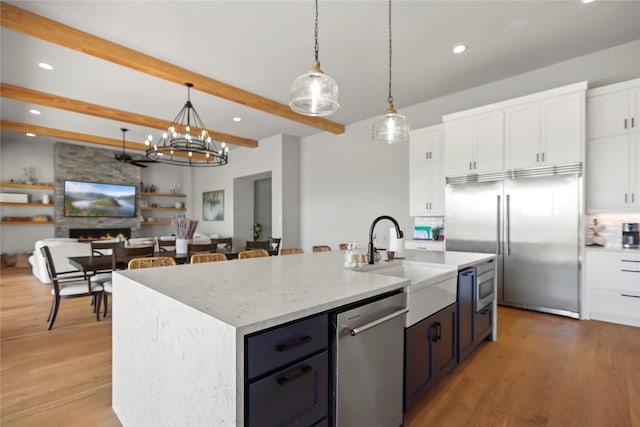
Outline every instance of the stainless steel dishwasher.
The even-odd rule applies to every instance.
[[[336,427],[396,427],[403,424],[403,372],[404,326],[406,309],[406,294],[400,293],[340,312],[333,313],[332,322],[335,328],[334,360],[336,375],[334,382],[334,395]]]

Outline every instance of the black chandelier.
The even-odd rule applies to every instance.
[[[188,89],[188,97],[187,101],[170,125],[168,129],[163,133],[159,142],[154,143],[150,134],[145,142],[147,157],[158,162],[182,166],[198,166],[202,167],[227,165],[229,148],[222,141],[220,149],[209,135],[203,122],[190,101],[190,91],[194,84],[188,82],[184,84]]]

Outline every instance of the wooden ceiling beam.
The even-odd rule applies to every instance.
[[[4,2],[0,2],[0,20],[3,27],[72,49],[160,78],[182,85],[186,82],[191,82],[197,90],[268,113],[336,134],[344,134],[344,125],[323,118],[302,115],[294,112],[286,105],[235,87],[123,46],[19,8]]]
[[[166,130],[171,124],[171,122],[164,120],[89,103],[82,101],[63,97],[4,83],[0,83],[0,96],[3,98],[8,98],[24,102],[31,103],[108,119],[162,130]],[[254,148],[258,146],[258,141],[254,140],[211,130],[207,130],[209,134],[214,140],[247,147]]]
[[[18,132],[31,132],[40,135],[74,141],[89,143],[122,149],[122,140],[104,137],[96,135],[80,133],[41,126],[18,122],[11,121],[0,119],[0,128],[3,129]],[[138,143],[129,141],[125,141],[125,149],[146,152],[146,145],[142,143]],[[188,156],[179,153],[175,156],[188,158]]]

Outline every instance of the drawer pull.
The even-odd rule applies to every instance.
[[[284,344],[281,344],[276,346],[276,350],[279,352],[285,352],[300,346],[308,343],[312,341],[312,337],[310,336],[305,336],[288,342]]]
[[[636,298],[640,299],[640,295],[623,294],[620,295],[624,297]]]
[[[621,269],[622,272],[629,272],[636,273],[640,273],[640,271],[638,270],[633,270]]]
[[[640,260],[631,260],[623,259],[620,261],[625,262],[640,263]]]
[[[290,382],[307,374],[312,372],[312,367],[307,365],[303,367],[295,373],[291,375],[289,375],[282,377],[277,380],[278,384],[283,385],[285,385]]]

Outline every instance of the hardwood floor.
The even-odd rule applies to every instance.
[[[405,416],[405,427],[458,426],[560,426],[565,427],[640,426],[640,329],[595,321],[578,321],[556,316],[500,307],[498,311],[499,338],[497,342],[484,344],[474,355],[445,378]],[[111,408],[111,317],[96,322],[87,299],[63,300],[53,330],[46,331],[46,319],[50,305],[50,287],[37,282],[28,269],[3,269],[0,277],[1,367],[0,372],[1,426],[121,426]]]

